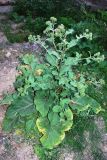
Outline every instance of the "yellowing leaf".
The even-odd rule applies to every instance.
[[[43,146],[48,149],[52,149],[56,146],[61,143],[65,136],[65,131],[69,131],[67,130],[71,129],[73,122],[73,114],[71,110],[69,109],[67,109],[64,113],[64,117],[67,117],[62,121],[60,120],[60,116],[58,116],[58,113],[51,112],[49,115],[49,118],[44,117],[44,118],[42,117],[38,118],[36,122],[37,127],[38,129],[43,135],[40,140]]]

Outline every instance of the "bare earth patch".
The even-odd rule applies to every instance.
[[[4,67],[0,72],[0,93],[1,95],[6,92],[8,91],[12,91],[13,89],[13,84],[15,80],[16,73],[16,69],[14,68],[10,68]]]

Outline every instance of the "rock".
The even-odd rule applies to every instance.
[[[11,5],[7,5],[9,6],[0,6],[0,14],[3,14],[6,13],[4,14],[12,12],[13,8]]]
[[[11,4],[15,1],[13,0],[0,0],[0,5],[4,5]]]
[[[8,53],[4,56],[8,58],[11,56],[11,52],[6,52]]]
[[[0,94],[1,96],[4,92],[5,93],[9,91],[13,91],[14,90],[13,83],[15,82],[15,78],[17,73],[15,68],[8,68],[7,67],[3,68],[0,72]]]
[[[0,46],[6,44],[8,41],[6,37],[3,32],[0,32]]]

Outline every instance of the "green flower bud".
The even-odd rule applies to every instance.
[[[58,30],[59,28],[61,32],[65,32],[65,26],[62,24],[58,26]]]
[[[61,33],[59,28],[56,28],[55,31],[55,36],[58,37],[60,36],[60,32]]]
[[[57,19],[55,17],[51,17],[50,19],[53,23],[57,22]]]
[[[86,32],[89,32],[89,29],[86,29]]]
[[[50,26],[49,25],[52,23],[50,21],[46,21],[46,25]]]

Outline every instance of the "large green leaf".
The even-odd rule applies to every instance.
[[[57,66],[58,62],[58,61],[57,57],[51,54],[46,54],[46,59],[50,65],[51,64],[53,66]]]
[[[4,119],[2,127],[5,132],[11,132],[15,126],[18,120],[18,116],[14,117],[16,118],[11,117],[14,119],[10,119],[6,117]]]
[[[82,97],[76,98],[74,100],[75,103],[72,105],[71,104],[72,109],[75,109],[79,112],[77,113],[84,111],[88,110],[88,109],[92,111],[97,114],[102,110],[100,105],[96,100],[92,98],[87,95]]]
[[[48,112],[50,107],[52,106],[53,100],[51,97],[52,96],[45,96],[47,95],[45,91],[40,91],[39,93],[39,90],[36,94],[34,102],[36,106],[37,111],[39,111],[41,115],[41,116],[45,117],[46,116]]]
[[[6,114],[7,117],[10,118],[14,117],[18,114],[21,116],[26,116],[30,115],[36,111],[35,108],[33,100],[33,96],[31,95],[25,95],[27,96],[23,96],[18,98],[14,101],[14,103],[9,106],[7,111]]]

